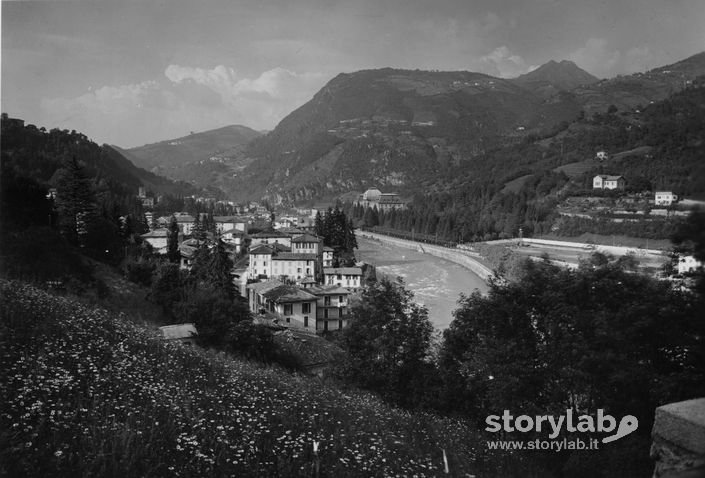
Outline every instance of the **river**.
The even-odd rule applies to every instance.
[[[457,307],[457,301],[461,293],[468,295],[478,288],[483,293],[489,288],[482,279],[468,269],[450,261],[411,249],[401,248],[357,236],[358,248],[356,252],[356,259],[375,265],[378,271],[393,277],[402,276],[408,289],[414,293],[416,302],[423,304],[428,308],[430,318],[435,328],[441,330],[447,328],[453,318],[452,313]]]

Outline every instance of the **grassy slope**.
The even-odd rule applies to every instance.
[[[195,349],[162,343],[150,332],[106,311],[90,308],[68,298],[54,296],[20,283],[0,282],[0,475],[15,476],[312,476],[316,460],[312,451],[313,440],[320,441],[320,476],[437,475],[443,473],[442,448],[447,451],[452,476],[474,471],[478,436],[464,423],[417,413],[412,414],[387,407],[372,396],[356,393],[346,394],[315,379],[299,377]]]

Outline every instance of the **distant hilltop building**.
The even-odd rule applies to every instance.
[[[601,161],[603,161],[609,159],[609,156],[607,152],[605,151],[598,151],[595,156],[595,159]]]
[[[373,208],[375,207],[379,210],[385,210],[400,209],[404,208],[404,204],[396,193],[382,193],[378,188],[370,188],[358,197],[356,204],[365,207]]]
[[[605,175],[596,175],[593,179],[593,189],[608,189],[606,190],[624,189],[626,182],[623,176]]]

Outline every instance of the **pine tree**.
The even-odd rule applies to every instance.
[[[168,229],[167,240],[167,258],[170,262],[174,263],[178,263],[180,260],[179,244],[178,240],[179,230],[176,218],[172,215]]]
[[[84,246],[91,227],[95,221],[97,214],[96,198],[93,190],[91,181],[86,175],[82,166],[76,157],[71,157],[59,172],[57,184],[57,190],[56,205],[59,216],[59,224],[62,234],[73,244]]]

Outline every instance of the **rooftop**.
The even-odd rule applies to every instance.
[[[283,284],[261,293],[264,297],[276,303],[297,302],[313,301],[317,299],[316,296],[295,286],[285,285]]]
[[[197,331],[193,323],[186,323],[182,324],[178,324],[165,326],[159,328],[161,334],[163,339],[167,340],[171,340],[187,338],[197,335]]]
[[[291,242],[296,243],[308,243],[321,242],[321,239],[319,237],[309,234],[304,234],[304,235],[297,237],[293,238]]]
[[[337,268],[324,268],[324,274],[335,274],[356,275],[362,275],[362,269],[358,267],[341,267]]]
[[[301,253],[283,252],[279,252],[275,257],[276,260],[314,260],[314,262],[318,258],[316,254],[308,253]]]

